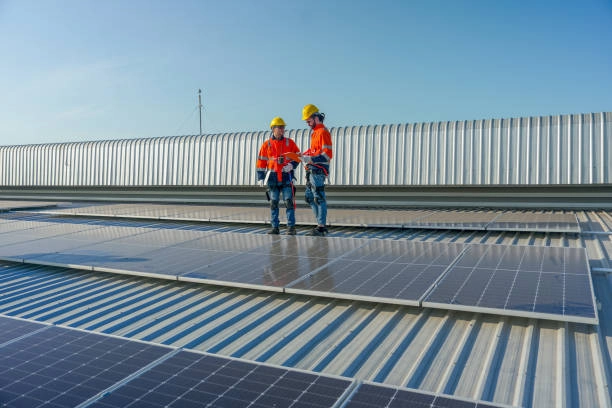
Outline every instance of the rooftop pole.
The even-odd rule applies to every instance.
[[[199,116],[200,128],[199,135],[202,136],[202,112],[201,93],[201,89],[198,90],[199,108]]]

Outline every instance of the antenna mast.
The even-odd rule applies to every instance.
[[[202,93],[201,89],[198,90],[199,108],[199,120],[200,124],[199,135],[202,136],[202,112],[201,93]]]

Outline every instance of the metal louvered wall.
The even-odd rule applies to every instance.
[[[357,186],[548,185],[603,184],[612,182],[611,158],[612,112],[585,114],[465,121],[331,128],[334,151],[330,180],[333,185]],[[7,186],[246,186],[255,183],[255,162],[259,146],[270,136],[269,132],[240,133],[91,142],[0,147],[0,185]],[[309,147],[309,130],[304,129],[287,132],[303,151]],[[304,180],[299,168],[298,184]]]

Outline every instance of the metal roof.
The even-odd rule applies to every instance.
[[[612,282],[610,278],[612,255],[612,213],[604,211],[578,211],[577,216],[583,232],[579,234],[488,231],[467,231],[344,227],[331,230],[334,236],[417,241],[575,247],[585,247],[588,252],[596,298],[600,304],[598,326],[483,314],[318,298],[130,276],[88,272],[43,266],[2,263],[0,279],[0,313],[47,322],[270,363],[459,396],[527,407],[554,406],[611,407],[609,383],[612,374]],[[186,222],[185,228],[210,228],[256,234],[266,231],[266,227],[240,224],[191,225]],[[122,225],[139,225],[134,221],[112,221]]]

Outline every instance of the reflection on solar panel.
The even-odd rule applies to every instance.
[[[367,240],[366,244],[354,250],[346,256],[324,265],[302,279],[288,286],[286,292],[293,293],[315,294],[354,299],[361,299],[420,306],[419,301],[431,286],[443,273],[464,248],[461,244],[441,244],[406,241]]]
[[[505,405],[499,405],[494,403],[456,398],[445,395],[429,393],[415,390],[379,385],[371,383],[364,383],[350,396],[347,403],[342,406],[345,408],[378,408],[382,407],[395,408],[405,407],[416,408],[470,408],[505,407]]]
[[[143,406],[210,407],[296,407],[325,408],[334,406],[343,396],[351,381],[347,379],[323,376],[312,373],[302,372],[231,359],[185,351],[179,352],[92,404],[91,407],[129,407],[130,403],[136,401]]]
[[[450,229],[469,230],[484,230],[488,224],[496,218],[501,213],[498,211],[448,210],[446,211],[437,211],[431,214],[405,224],[404,228]]]
[[[112,385],[171,351],[169,348],[50,326],[45,329],[6,344],[1,348],[0,359],[0,393],[3,403],[7,406],[41,407],[46,406],[76,406],[103,391]],[[2,318],[3,325],[10,319]]]
[[[472,245],[466,251],[458,262],[454,264],[424,301],[423,306],[486,312],[587,323],[597,323],[597,316],[595,311],[592,285],[585,250],[581,248],[574,248],[515,246]]]
[[[204,264],[200,268],[181,274],[181,280],[205,282],[230,282],[281,288],[296,280],[306,276],[314,270],[320,269],[359,247],[366,244],[367,240],[330,238],[325,240],[307,237],[297,237],[293,236],[278,238],[266,235],[249,237],[260,244],[244,250],[235,251],[231,257],[228,253],[215,264]]]
[[[529,231],[580,233],[580,226],[574,213],[543,213],[521,212],[509,212],[501,215],[493,222],[487,226],[486,230],[509,231]]]

